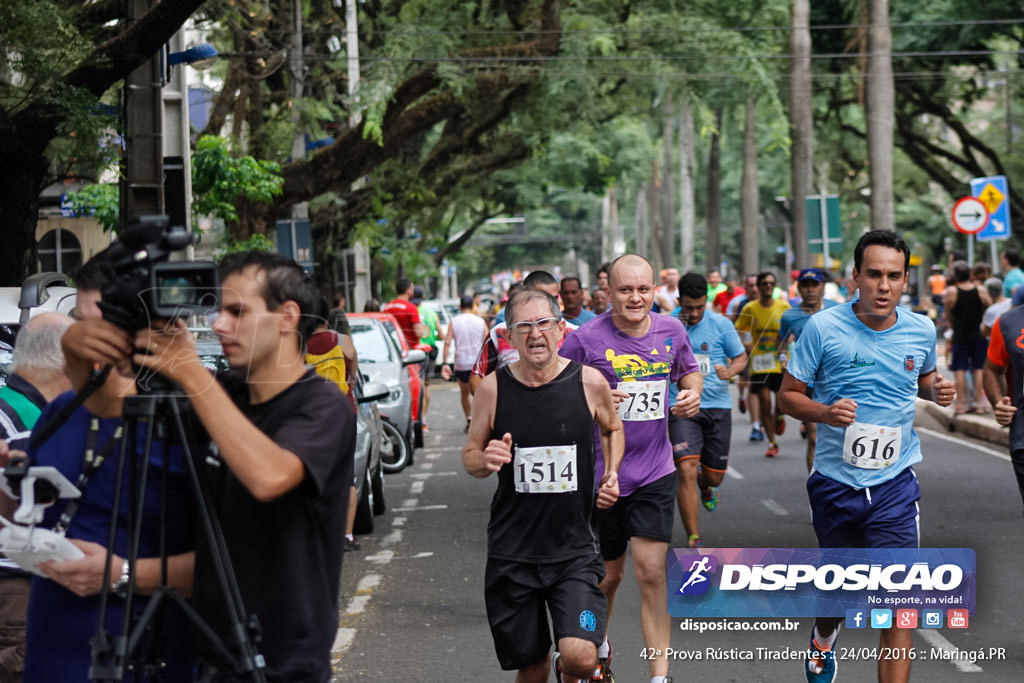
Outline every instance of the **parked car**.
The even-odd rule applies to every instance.
[[[384,452],[383,419],[378,410],[377,402],[388,399],[390,391],[386,384],[367,381],[357,383],[353,390],[357,405],[356,418],[356,447],[354,457],[353,484],[356,488],[357,507],[353,531],[360,534],[372,533],[374,526],[373,517],[384,513],[386,509],[383,477],[384,471],[382,456]],[[210,327],[189,327],[195,339],[197,351],[204,366],[213,371],[228,370],[218,335]]]
[[[363,534],[371,533],[374,528],[374,516],[383,514],[386,509],[384,494],[384,470],[381,456],[383,447],[383,420],[376,403],[386,399],[390,393],[388,387],[381,382],[358,382],[354,390],[357,403],[356,420],[357,429],[354,468],[354,483],[356,487],[357,505],[353,529],[354,533]]]
[[[70,315],[74,310],[76,303],[76,290],[69,286],[66,276],[58,273],[37,273],[26,278],[21,287],[0,287],[0,386],[4,385],[8,376],[16,337],[20,327],[32,317],[42,312],[58,312]]]
[[[404,350],[391,332],[398,327],[393,317],[387,314],[357,313],[348,315],[351,331],[351,336],[359,357],[360,371],[366,373],[371,381],[384,383],[389,388],[389,397],[378,402],[378,408],[383,418],[384,447],[382,460],[385,472],[397,472],[412,463],[417,419],[422,400],[421,383],[418,364],[426,359],[425,353],[417,349]],[[398,339],[405,338],[398,332]]]

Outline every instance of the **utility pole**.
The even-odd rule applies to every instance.
[[[355,105],[355,97],[361,77],[358,38],[358,24],[356,0],[346,0],[346,32],[347,80],[349,103],[349,126],[353,129],[359,125],[361,116]],[[355,242],[352,247],[355,274],[354,299],[350,304],[354,310],[359,310],[359,305],[369,299],[371,294],[371,266],[368,248],[363,242]],[[357,184],[364,182],[360,179]]]
[[[162,90],[163,72],[161,53],[157,53],[127,77],[124,88],[125,142],[120,197],[120,213],[122,226],[140,215],[164,213],[163,158],[162,122],[163,108]],[[139,20],[150,8],[151,0],[131,0],[128,13],[130,23]]]

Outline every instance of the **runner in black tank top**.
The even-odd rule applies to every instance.
[[[557,350],[565,328],[556,300],[544,292],[526,289],[509,301],[504,338],[515,346],[520,359],[483,379],[476,394],[463,460],[467,471],[480,479],[498,473],[488,529],[488,555],[485,576],[485,603],[500,668],[519,671],[519,680],[548,680],[552,631],[558,648],[550,661],[560,680],[592,679],[598,666],[598,648],[605,630],[608,602],[599,585],[605,574],[596,536],[590,522],[594,507],[609,508],[618,498],[618,474],[624,448],[622,424],[617,415],[609,384],[597,370],[559,357]],[[600,483],[595,481],[595,424],[599,427],[604,473]]]
[[[510,433],[513,439],[513,461],[498,472],[498,485],[492,500],[488,537],[488,556],[526,562],[554,562],[599,552],[598,542],[590,524],[594,498],[594,470],[593,419],[583,390],[581,366],[571,361],[554,380],[540,387],[530,387],[518,382],[506,366],[497,371],[497,405],[491,439],[501,439],[503,434]],[[529,458],[520,455],[520,450],[537,447],[575,447],[555,450],[551,457]],[[516,481],[540,487],[545,493],[516,492]],[[567,451],[558,458],[558,450]]]

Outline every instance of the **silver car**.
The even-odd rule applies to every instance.
[[[412,394],[407,366],[425,361],[426,356],[423,351],[415,349],[406,352],[404,357],[382,322],[376,319],[350,316],[351,336],[357,351],[361,372],[365,372],[372,382],[379,382],[387,386],[389,393],[388,397],[378,402],[377,406],[382,416],[383,438],[382,460],[384,471],[390,473],[397,472],[411,464],[414,445],[414,428],[412,414]]]

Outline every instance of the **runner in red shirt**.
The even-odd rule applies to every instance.
[[[382,312],[389,313],[395,317],[407,341],[410,348],[415,348],[420,342],[420,338],[426,335],[428,329],[422,322],[416,305],[411,302],[414,286],[411,280],[403,277],[396,280],[396,297],[381,308]]]

